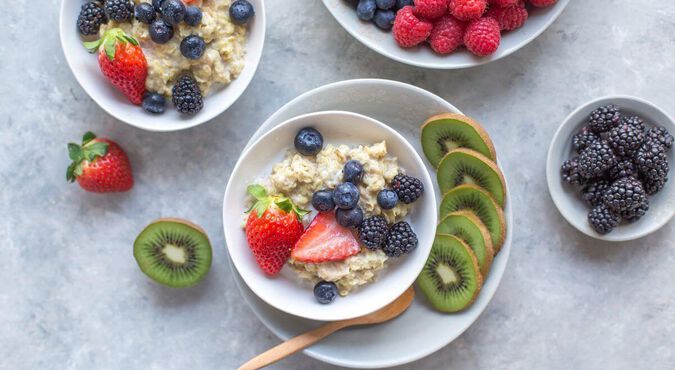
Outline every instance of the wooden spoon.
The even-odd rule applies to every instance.
[[[399,297],[391,303],[381,309],[370,314],[352,319],[332,322],[295,337],[284,342],[253,358],[239,368],[239,370],[253,370],[265,367],[308,347],[329,335],[344,328],[353,326],[379,324],[393,319],[401,314],[409,307],[413,300],[415,294],[414,290],[411,286]]]

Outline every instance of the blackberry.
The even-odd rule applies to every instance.
[[[612,104],[608,105],[599,107],[592,112],[589,117],[589,126],[590,130],[596,133],[605,132],[617,125],[621,119],[619,107]]]
[[[416,178],[399,173],[393,178],[391,185],[392,188],[396,193],[400,201],[404,203],[409,204],[415,202],[422,194],[424,190],[424,186],[420,180]]]
[[[603,196],[605,191],[610,187],[610,182],[604,179],[600,179],[591,182],[583,188],[582,193],[582,198],[590,205],[594,207],[602,203]]]
[[[645,138],[643,131],[631,125],[620,125],[611,129],[608,134],[607,141],[614,150],[615,153],[621,156],[626,156],[631,154],[640,147]]]
[[[594,230],[600,234],[606,234],[612,231],[615,227],[619,225],[620,219],[620,215],[606,207],[604,204],[602,204],[595,207],[589,212],[588,217],[589,224],[593,227]]]
[[[409,253],[416,248],[418,244],[418,240],[410,225],[404,220],[393,225],[389,230],[386,237],[386,241],[383,247],[383,250],[388,257],[398,257],[404,254]]]
[[[579,153],[593,143],[600,140],[600,136],[592,132],[585,126],[580,132],[573,136],[572,142],[574,147],[577,151]]]
[[[641,180],[642,180],[643,187],[647,195],[653,195],[657,193],[663,189],[665,185],[668,180],[667,178],[661,179],[657,179],[655,180],[642,178]]]
[[[660,126],[656,126],[648,130],[646,135],[647,139],[653,142],[656,142],[662,145],[667,149],[671,149],[673,145],[674,138],[664,127]]]
[[[203,101],[200,89],[193,77],[188,74],[183,74],[172,88],[172,100],[177,110],[181,113],[190,114],[194,114],[200,111],[203,107]]]
[[[646,214],[649,209],[649,201],[645,198],[643,202],[642,202],[635,208],[631,210],[621,212],[620,214],[621,218],[625,220],[630,223],[636,222],[637,221]]]
[[[108,20],[103,9],[99,3],[95,2],[89,2],[82,5],[77,21],[77,26],[80,34],[87,36],[88,35],[93,35],[98,34],[101,24],[107,23]]]
[[[104,5],[106,14],[109,19],[119,22],[129,21],[133,18],[134,14],[134,3],[129,0],[106,0]]]
[[[609,208],[617,212],[627,211],[638,207],[646,198],[646,194],[644,189],[642,183],[633,177],[625,177],[614,182],[603,194],[603,203]]]
[[[666,149],[664,146],[652,141],[647,141],[639,148],[635,155],[634,160],[639,173],[646,179],[653,180],[660,180],[665,179],[669,170],[666,153]]]
[[[637,171],[632,159],[624,157],[622,158],[618,158],[617,162],[609,171],[609,177],[613,180],[617,180],[624,177],[633,176],[637,176]]]
[[[602,176],[607,171],[617,163],[617,159],[606,140],[602,140],[593,143],[587,148],[583,150],[578,159],[578,170],[580,175],[586,179],[598,177]]]
[[[578,167],[578,157],[574,157],[574,158],[567,160],[562,164],[561,169],[561,175],[563,180],[568,183],[574,185],[583,185],[586,180],[579,174]]]
[[[642,132],[645,130],[645,123],[643,119],[637,116],[629,116],[625,117],[622,117],[620,123],[632,126],[636,128]]]
[[[386,219],[381,216],[373,216],[364,220],[359,227],[359,231],[360,239],[362,242],[368,249],[375,250],[381,247],[386,240],[388,229],[388,225]]]

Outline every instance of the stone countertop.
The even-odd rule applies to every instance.
[[[595,97],[617,93],[636,95],[653,102],[675,116],[675,1],[573,1],[557,22],[533,42],[510,57],[482,67],[458,71],[432,71],[410,67],[387,59],[361,45],[337,24],[319,1],[267,1],[268,35],[260,67],[248,90],[229,110],[210,123],[188,131],[164,134],[145,132],[116,121],[99,108],[77,84],[62,55],[57,32],[59,0],[17,0],[4,7],[6,16],[0,26],[3,82],[0,86],[1,148],[0,237],[3,253],[0,269],[0,368],[135,369],[233,368],[279,342],[258,320],[241,299],[226,261],[221,220],[221,198],[232,167],[254,129],[283,104],[307,90],[338,80],[366,77],[393,79],[417,85],[441,96],[486,125],[496,143],[511,186],[515,217],[512,257],[497,294],[479,320],[456,341],[431,356],[400,369],[497,369],[598,369],[670,369],[675,363],[675,229],[672,222],[648,237],[628,243],[604,243],[582,235],[564,221],[549,198],[544,175],[546,149],[560,121],[577,106]],[[194,288],[173,291],[150,282],[138,269],[130,248],[137,233],[150,221],[161,216],[177,216],[192,220],[206,228],[215,247],[214,265],[206,280]],[[66,142],[77,140],[88,129],[122,142],[134,165],[136,184],[132,192],[116,195],[91,195],[65,182]],[[330,369],[335,368],[300,354],[276,364],[275,369]]]

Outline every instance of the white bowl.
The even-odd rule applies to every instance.
[[[210,120],[225,111],[241,96],[254,76],[262,54],[266,25],[264,0],[249,0],[255,8],[255,15],[248,25],[246,45],[245,66],[239,77],[226,86],[220,86],[220,90],[212,92],[204,101],[204,108],[195,115],[188,116],[178,113],[169,102],[166,112],[160,115],[154,115],[146,112],[140,107],[132,104],[106,80],[100,71],[96,56],[90,54],[82,45],[83,41],[76,27],[76,22],[83,0],[62,0],[60,12],[59,29],[62,48],[68,64],[80,85],[101,108],[119,120],[144,130],[165,132],[185,129],[196,126]]]
[[[333,16],[344,29],[363,44],[382,55],[405,64],[432,69],[459,69],[482,65],[506,57],[526,45],[533,40],[549,27],[558,17],[568,4],[570,0],[560,0],[554,5],[548,8],[534,9],[523,27],[511,32],[503,33],[500,47],[493,55],[486,57],[478,57],[463,48],[449,55],[441,55],[434,53],[428,45],[424,45],[408,49],[399,47],[394,40],[391,32],[384,32],[370,22],[364,22],[358,19],[354,8],[344,0],[323,0],[324,4]]]
[[[423,267],[430,251],[434,236],[437,219],[436,200],[432,192],[433,184],[422,160],[411,145],[398,133],[383,123],[359,114],[339,111],[326,111],[299,116],[286,121],[268,132],[245,151],[239,159],[231,175],[225,194],[223,209],[223,220],[228,251],[234,265],[246,283],[256,295],[272,306],[287,313],[309,319],[327,321],[349,319],[370,313],[386,305],[402,294],[413,283]],[[328,305],[319,304],[313,295],[311,285],[302,282],[290,268],[285,267],[279,275],[272,278],[266,277],[256,262],[248,246],[242,224],[243,216],[246,209],[246,187],[260,178],[268,175],[273,165],[281,161],[287,150],[293,147],[293,139],[300,129],[308,126],[314,127],[323,134],[325,143],[354,145],[359,144],[371,144],[385,140],[389,153],[397,158],[400,166],[410,175],[420,179],[428,191],[414,204],[410,215],[406,218],[418,236],[419,242],[417,249],[410,254],[389,261],[389,266],[379,274],[377,281],[362,287]]]
[[[560,168],[563,162],[576,154],[572,146],[572,138],[587,122],[589,114],[595,109],[600,106],[612,103],[621,107],[623,114],[634,114],[643,118],[649,127],[656,124],[665,127],[671,134],[675,134],[675,123],[665,112],[656,106],[644,100],[629,96],[609,96],[599,98],[585,104],[570,114],[563,122],[555,134],[549,149],[546,172],[549,191],[555,204],[565,219],[577,229],[587,235],[604,241],[626,241],[636,239],[647,235],[655,231],[667,223],[675,214],[675,186],[673,182],[671,169],[671,178],[660,192],[653,196],[649,197],[650,205],[649,211],[639,220],[633,224],[623,223],[608,234],[600,235],[588,224],[587,215],[590,209],[579,196],[580,189],[561,181]],[[668,159],[670,166],[675,166],[675,150],[670,150]]]

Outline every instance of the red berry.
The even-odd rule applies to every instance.
[[[338,224],[335,218],[334,212],[321,212],[313,220],[297,242],[293,248],[292,257],[294,260],[306,263],[318,263],[334,261],[341,261],[360,252],[361,248],[359,243],[349,229]]]
[[[448,5],[450,13],[460,20],[467,21],[474,20],[479,18],[483,15],[487,8],[487,0],[449,0]]]
[[[496,7],[504,7],[515,6],[521,4],[525,0],[490,0],[490,4]]]
[[[75,181],[86,191],[98,193],[117,192],[124,192],[130,190],[134,184],[131,166],[128,157],[119,145],[109,139],[97,138],[93,133],[87,132],[83,138],[82,145],[72,143],[68,144],[69,156],[73,160],[67,171],[67,180],[71,182]]]
[[[424,19],[431,20],[436,19],[441,17],[447,13],[447,4],[448,0],[414,0],[414,7],[413,11],[416,16]]]
[[[525,23],[528,18],[528,12],[524,7],[516,6],[511,6],[503,8],[491,8],[486,15],[493,18],[499,23],[501,31],[510,31],[521,27]]]
[[[464,43],[469,51],[478,56],[486,56],[495,52],[499,46],[501,38],[500,29],[498,22],[494,18],[486,17],[473,21],[468,25],[464,35]]]
[[[431,32],[433,25],[431,22],[425,21],[418,18],[413,14],[413,6],[405,6],[397,12],[396,18],[393,27],[393,32],[394,38],[398,45],[405,48],[413,47],[425,41]]]
[[[553,5],[558,1],[556,0],[528,0],[530,4],[534,6],[535,7],[548,7]]]
[[[450,15],[447,15],[436,21],[428,40],[432,49],[439,54],[448,54],[453,52],[457,48],[462,45],[464,32],[466,24]]]

